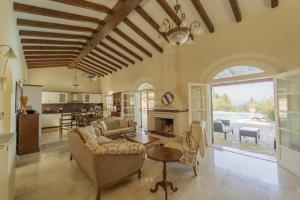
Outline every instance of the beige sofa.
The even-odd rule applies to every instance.
[[[115,138],[119,136],[121,134],[133,132],[137,131],[136,130],[136,123],[133,121],[128,119],[114,118],[108,118],[101,120],[102,121],[93,122],[93,126],[98,128],[100,132],[99,134],[110,138]]]
[[[82,169],[96,186],[97,188],[97,195],[96,200],[100,200],[101,192],[104,189],[114,185],[128,179],[133,175],[138,174],[140,178],[144,157],[144,146],[140,144],[136,143],[132,143],[124,141],[114,141],[100,144],[95,137],[85,133],[83,134],[79,129],[75,129],[68,132],[68,137],[71,150],[71,156],[70,160],[74,158]]]

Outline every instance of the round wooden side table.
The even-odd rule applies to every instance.
[[[168,198],[168,194],[167,192],[168,186],[174,192],[178,191],[176,186],[175,188],[172,182],[167,180],[167,175],[166,164],[169,162],[179,162],[183,154],[178,150],[166,147],[158,146],[153,146],[149,148],[147,152],[147,156],[148,158],[156,161],[163,162],[163,180],[156,183],[155,188],[149,190],[153,193],[157,191],[159,186],[161,186],[165,192],[165,200],[169,199]]]

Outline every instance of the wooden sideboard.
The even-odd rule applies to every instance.
[[[39,114],[18,114],[17,121],[17,134],[18,132],[17,139],[17,153],[18,155],[22,155],[31,153],[38,152],[40,151],[39,146]]]

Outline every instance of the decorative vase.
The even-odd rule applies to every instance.
[[[27,114],[26,108],[28,101],[28,96],[21,96],[21,102],[22,108],[21,113],[26,114]]]

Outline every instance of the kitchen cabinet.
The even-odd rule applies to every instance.
[[[101,94],[90,94],[86,93],[84,94],[83,95],[83,102],[86,103],[93,103],[97,104],[101,103]]]
[[[60,113],[54,114],[50,113],[52,114],[42,114],[42,128],[57,127],[59,126],[60,122],[61,115]]]
[[[68,94],[63,92],[51,92],[43,91],[42,94],[42,103],[46,104],[49,103],[67,103],[68,98]]]

